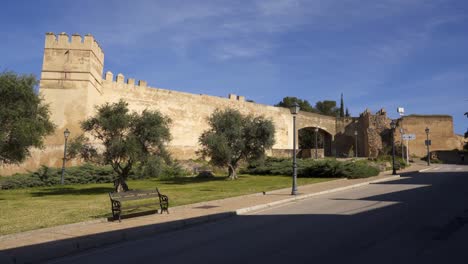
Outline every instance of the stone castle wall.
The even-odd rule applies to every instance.
[[[129,103],[129,108],[133,111],[140,112],[146,109],[155,109],[168,116],[172,119],[171,129],[172,139],[169,144],[169,148],[174,157],[178,159],[188,159],[197,157],[195,153],[199,148],[198,141],[199,136],[208,129],[207,118],[217,109],[234,108],[245,114],[261,115],[272,120],[276,128],[274,149],[292,149],[292,118],[289,109],[259,104],[245,101],[245,97],[232,94],[225,98],[200,94],[200,95],[150,87],[144,82],[135,83],[134,79],[125,80],[124,76],[120,74],[114,79],[112,73],[108,72],[102,83],[102,95],[91,99],[93,105],[101,105],[107,102],[116,102],[122,98]],[[325,117],[321,115],[305,113],[300,113],[297,119],[297,129],[311,125],[318,126],[331,133],[335,134],[335,118]]]
[[[112,103],[124,99],[129,105],[131,111],[141,112],[145,109],[155,109],[172,119],[171,130],[172,139],[168,147],[174,158],[179,159],[197,158],[196,152],[199,148],[198,139],[202,132],[208,129],[207,118],[217,109],[235,108],[244,114],[261,115],[272,120],[276,128],[275,139],[276,143],[268,153],[278,155],[293,148],[293,137],[292,116],[287,108],[269,106],[245,101],[245,97],[231,94],[227,98],[198,94],[193,94],[164,89],[149,87],[145,81],[136,81],[132,78],[125,79],[123,74],[114,75],[108,71],[102,79],[104,64],[104,54],[99,45],[92,36],[88,35],[83,38],[76,34],[70,37],[64,33],[57,35],[47,32],[46,37],[43,64],[39,90],[46,103],[50,106],[52,122],[56,124],[55,134],[46,138],[44,150],[33,150],[32,157],[19,166],[6,166],[0,169],[0,174],[6,175],[16,172],[36,169],[42,165],[60,167],[62,162],[64,143],[63,131],[67,128],[71,131],[71,138],[81,135],[80,122],[95,114],[95,107],[108,102]],[[330,134],[334,135],[336,128],[335,118],[317,114],[300,112],[297,117],[296,129],[307,127],[318,127]],[[69,161],[70,166],[77,161]]]

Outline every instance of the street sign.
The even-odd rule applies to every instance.
[[[430,146],[431,144],[431,140],[425,140],[425,144],[426,146]]]
[[[402,136],[403,140],[415,140],[416,138],[415,134],[403,134]]]
[[[402,116],[404,115],[404,108],[402,107],[398,107],[397,110],[397,111],[401,117]]]

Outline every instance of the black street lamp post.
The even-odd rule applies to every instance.
[[[300,108],[297,102],[290,107],[290,111],[293,116],[293,177],[292,190],[291,195],[296,195],[297,193],[297,172],[296,153],[296,116],[299,112]]]
[[[390,125],[391,127],[391,131],[392,149],[392,175],[397,175],[396,171],[395,160],[395,145],[394,134],[396,126],[396,124],[394,120],[392,120]]]
[[[318,143],[317,136],[319,129],[317,127],[314,129],[315,133],[315,159],[318,159]]]
[[[404,151],[403,137],[404,133],[404,129],[402,128],[400,128],[401,144],[401,148],[402,160],[405,160]]]
[[[425,144],[426,142],[427,152],[427,165],[430,166],[430,151],[429,147],[430,145],[429,134],[430,130],[427,126],[425,130],[427,138]]]
[[[357,159],[358,155],[358,137],[357,139],[358,134],[357,130],[354,131],[355,139],[355,156]]]
[[[66,160],[67,142],[68,138],[70,134],[70,131],[67,129],[65,129],[64,134],[65,141],[64,148],[64,153],[62,169],[61,174],[61,185],[65,184],[64,183],[64,178],[65,166]]]

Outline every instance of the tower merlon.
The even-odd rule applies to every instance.
[[[146,87],[147,86],[147,82],[142,80],[139,80],[138,83],[139,86],[142,87]]]
[[[113,80],[113,73],[111,71],[107,71],[105,75],[105,80],[108,81],[112,82]]]
[[[119,83],[124,83],[124,79],[125,79],[123,74],[122,73],[118,73],[120,74],[117,74],[116,78],[116,82]]]

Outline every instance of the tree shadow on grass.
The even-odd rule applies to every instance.
[[[172,184],[183,185],[196,183],[200,183],[218,181],[224,181],[228,178],[226,177],[214,177],[206,178],[188,177],[175,177],[177,178],[161,179],[160,182],[167,184]]]
[[[78,189],[67,187],[62,187],[60,188],[42,189],[42,190],[34,192],[31,193],[32,196],[37,197],[56,195],[89,195],[106,194],[113,191],[115,189],[112,187],[96,187],[82,188]]]

